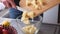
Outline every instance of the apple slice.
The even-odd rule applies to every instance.
[[[6,20],[7,21],[3,21],[2,24],[5,28],[6,27],[10,26],[10,22]]]

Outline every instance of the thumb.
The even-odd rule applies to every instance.
[[[16,3],[15,5],[14,1],[10,0],[11,1],[7,1],[11,4],[12,8],[16,8]]]

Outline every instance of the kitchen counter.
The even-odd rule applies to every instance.
[[[54,25],[42,24],[40,28],[40,32],[39,30],[38,34],[55,34],[56,32],[57,27],[58,26]],[[1,18],[0,16],[0,23],[5,20],[9,20],[10,21],[12,26],[17,30],[18,34],[23,34],[21,30],[17,25],[17,23],[16,19],[5,18]]]

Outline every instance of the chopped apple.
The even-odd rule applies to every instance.
[[[28,34],[34,34],[36,30],[36,27],[32,25],[29,25],[22,28],[22,29],[26,34],[30,33]]]
[[[3,21],[2,24],[5,28],[6,27],[10,26],[10,23],[7,21]]]
[[[35,15],[33,11],[30,11],[30,13],[29,11],[27,15],[32,19],[36,16]]]

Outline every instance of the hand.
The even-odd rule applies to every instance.
[[[2,0],[3,4],[8,8],[16,8],[16,4],[15,6],[14,0]]]

